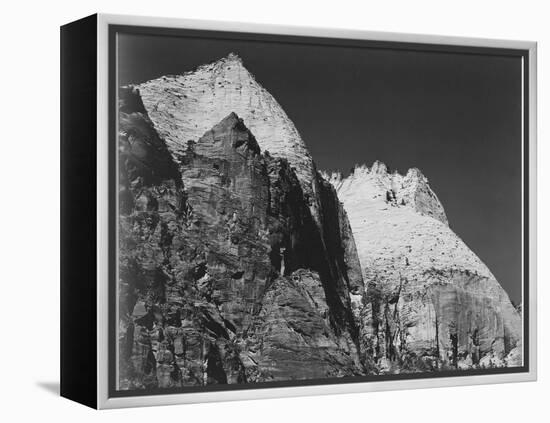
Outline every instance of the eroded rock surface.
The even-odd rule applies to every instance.
[[[331,311],[326,301],[325,291],[317,273],[304,270],[299,270],[286,277],[277,278],[266,292],[261,310],[256,317],[245,338],[246,354],[242,361],[250,364],[249,368],[255,376],[253,381],[313,379],[359,375],[364,374],[364,370],[360,362],[356,345],[349,335],[335,331],[330,318]]]
[[[332,241],[332,234],[325,235],[324,231],[331,227],[330,216],[323,210],[322,197],[323,184],[310,154],[298,131],[281,106],[271,94],[257,82],[253,75],[245,67],[241,59],[236,54],[230,54],[215,62],[201,66],[195,70],[180,75],[166,76],[143,83],[137,86],[145,108],[160,137],[164,140],[174,157],[186,150],[189,141],[195,142],[207,131],[230,113],[236,113],[246,124],[255,137],[262,151],[267,151],[272,157],[285,159],[296,174],[303,192],[304,199],[327,247]],[[345,274],[334,275],[337,279],[347,278]],[[356,257],[348,256],[347,261],[354,261]]]
[[[261,153],[256,139],[237,115],[232,112],[196,141],[189,141],[185,150],[171,150],[157,132],[143,105],[138,91],[131,87],[120,90],[120,281],[119,285],[120,305],[120,387],[124,389],[165,388],[216,383],[238,383],[358,374],[362,371],[357,344],[357,329],[350,306],[348,270],[353,274],[352,285],[358,283],[357,274],[344,260],[344,248],[337,252],[338,261],[329,254],[296,175],[286,160]],[[327,210],[326,217],[337,225],[329,231],[340,235],[341,218]],[[296,338],[299,328],[305,331]]]
[[[439,369],[474,368],[515,365],[519,362],[522,325],[521,318],[491,272],[449,227],[443,208],[425,177],[416,169],[409,170],[406,176],[388,172],[384,164],[376,162],[371,168],[358,166],[347,179],[338,174],[324,175],[334,186],[348,214],[357,246],[366,287],[365,305],[361,313],[361,330],[362,344],[370,371],[379,372],[427,371]]]
[[[236,55],[230,56],[179,76],[167,76],[120,90],[119,119],[119,385],[120,389],[156,389],[211,384],[229,384],[390,373],[514,366],[522,365],[521,317],[486,265],[450,230],[444,209],[422,172],[412,168],[405,176],[389,172],[383,163],[357,167],[349,177],[319,173],[296,128],[275,99],[257,83]]]
[[[235,53],[210,64],[204,65],[182,75],[166,76],[137,85],[145,107],[160,136],[165,140],[170,149],[176,153],[184,151],[189,140],[197,140],[207,131],[233,111],[245,121],[247,126],[255,136],[262,151],[268,151],[275,157],[286,159],[295,170],[308,202],[315,211],[313,215],[318,218],[316,199],[314,192],[315,171],[312,159],[295,126],[272,95],[259,84],[251,73],[245,68],[241,59]]]

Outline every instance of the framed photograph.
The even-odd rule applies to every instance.
[[[62,246],[61,305],[61,395],[95,408],[105,408],[536,380],[536,168],[536,42],[524,42],[106,15],[94,15],[61,27],[61,191]]]

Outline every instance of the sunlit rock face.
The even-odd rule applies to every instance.
[[[372,167],[359,166],[345,179],[339,174],[324,175],[333,184],[347,212],[356,243],[366,288],[365,304],[361,314],[361,331],[362,343],[372,371],[392,372],[515,365],[520,361],[522,332],[521,317],[490,271],[449,227],[443,207],[430,187],[427,178],[417,169],[410,169],[405,176],[389,172],[384,164],[376,161]]]
[[[143,83],[136,87],[140,93],[145,107],[160,136],[165,140],[171,151],[177,152],[185,150],[188,140],[196,141],[208,130],[232,112],[242,118],[248,128],[255,136],[262,151],[268,151],[275,157],[286,159],[295,170],[307,199],[316,211],[317,207],[315,200],[315,173],[313,161],[298,131],[274,97],[257,82],[252,74],[245,68],[241,59],[236,54],[231,54],[226,57],[181,75],[163,77]],[[318,219],[318,212],[314,212],[314,217]]]

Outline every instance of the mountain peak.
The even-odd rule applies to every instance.
[[[380,161],[376,160],[373,164],[370,170],[373,174],[383,175],[388,173],[388,169],[385,163],[384,163]]]
[[[212,69],[217,70],[223,68],[226,70],[230,70],[232,66],[237,69],[243,69],[247,71],[244,65],[243,59],[237,54],[231,51],[228,55],[208,64],[200,66],[196,71],[203,70],[207,71]]]
[[[235,112],[232,112],[211,128],[197,141],[195,149],[202,149],[204,155],[211,157],[215,157],[220,154],[227,154],[227,149],[236,149],[242,151],[249,151],[256,155],[260,153],[260,148],[255,138],[246,126],[243,121]]]
[[[408,170],[405,176],[405,179],[417,180],[422,182],[424,183],[428,183],[428,179],[425,176],[421,171],[421,170],[415,167],[413,167]]]
[[[411,168],[402,179],[401,184],[401,195],[404,202],[413,205],[416,210],[421,214],[430,216],[448,225],[446,214],[443,207],[438,198],[430,186],[428,180],[418,168]]]
[[[388,168],[385,163],[378,160],[375,160],[370,168],[365,164],[355,164],[351,171],[351,175],[353,175],[357,177],[371,175],[388,175]]]
[[[410,168],[404,176],[395,170],[391,174],[386,164],[377,159],[370,168],[363,164],[354,166],[348,178],[343,178],[341,174],[322,172],[322,176],[335,187],[337,191],[355,192],[357,196],[363,196],[370,199],[374,198],[378,201],[388,201],[399,207],[412,207],[418,214],[429,216],[448,226],[448,222],[444,209],[436,195],[430,187],[428,180],[418,168]]]
[[[251,80],[255,82],[255,78],[244,65],[243,59],[237,54],[231,51],[228,55],[221,58],[216,61],[198,67],[195,71],[186,73],[186,75],[197,73],[201,74],[210,79],[218,79],[217,83],[222,82],[222,88],[225,86],[224,81],[231,83],[237,83],[247,79]]]
[[[286,159],[294,169],[304,192],[313,197],[312,179],[315,174],[313,161],[296,127],[275,98],[257,82],[255,78],[244,66],[240,57],[236,53],[232,53],[212,63],[200,66],[196,70],[173,77],[163,77],[143,83],[138,86],[145,109],[159,134],[165,141],[171,153],[176,156],[186,149],[189,141],[197,141],[207,131],[231,113],[236,113],[254,135],[262,151],[269,151],[274,158]],[[313,209],[314,216],[318,216],[319,212]],[[311,207],[315,209],[316,203]]]
[[[233,52],[231,52],[226,56],[225,60],[229,62],[233,62],[238,63],[242,65],[243,63],[243,61],[241,57],[237,54]]]

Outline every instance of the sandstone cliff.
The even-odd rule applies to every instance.
[[[449,227],[443,207],[430,187],[427,178],[417,169],[410,169],[405,176],[388,172],[384,164],[377,162],[370,168],[358,165],[346,179],[339,174],[324,175],[334,185],[349,216],[358,251],[367,291],[365,305],[362,311],[362,344],[373,371],[394,372],[442,369],[492,367],[517,364],[521,355],[522,326],[521,318],[491,272]]]

